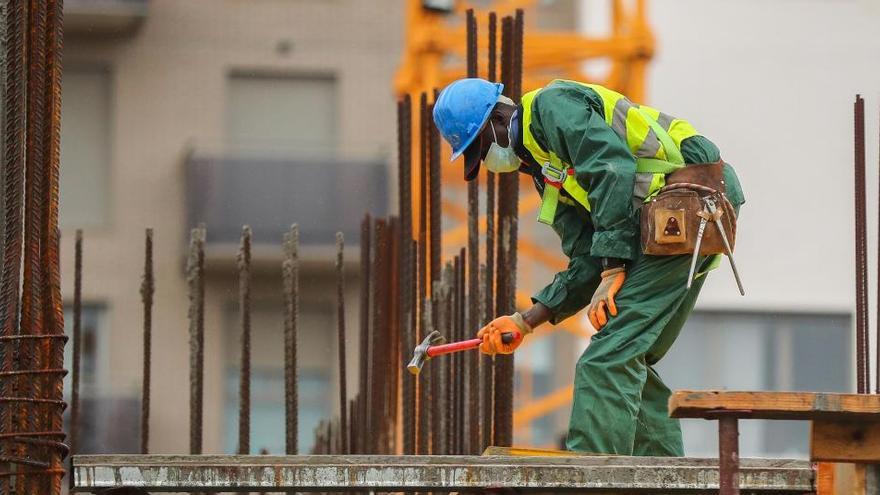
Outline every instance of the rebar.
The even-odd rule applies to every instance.
[[[237,259],[239,287],[239,313],[241,328],[241,358],[239,388],[239,440],[238,451],[239,455],[247,455],[250,451],[251,369],[251,256],[252,231],[250,227],[246,225],[242,229],[239,252]]]
[[[60,147],[61,113],[61,77],[62,27],[63,17],[61,0],[47,0],[46,71],[45,100],[45,115],[43,140],[45,166],[44,186],[46,190],[43,206],[42,239],[43,248],[42,263],[45,271],[43,293],[46,301],[43,307],[45,324],[43,335],[64,335],[64,315],[60,284],[60,238],[58,225],[59,213]],[[44,398],[55,401],[48,404],[47,426],[60,440],[64,440],[63,427],[63,416],[64,406],[56,403],[63,400],[63,376],[47,376]],[[68,448],[60,441],[49,447],[50,485],[52,494],[60,494],[63,474],[63,461]],[[43,342],[44,362],[51,368],[62,368],[64,364],[64,340],[52,339]]]
[[[370,343],[369,339],[370,321],[370,295],[372,290],[371,257],[371,227],[372,223],[370,215],[366,214],[361,224],[360,249],[360,327],[359,350],[358,356],[359,364],[359,390],[357,399],[359,414],[358,412],[357,445],[355,452],[360,453],[367,453],[367,447],[369,416],[369,407],[367,407],[369,366]]]
[[[488,324],[495,316],[494,294],[495,290],[495,247],[496,175],[492,172],[487,170],[486,215],[486,266],[483,296],[483,301],[485,310],[483,324]],[[481,360],[482,396],[482,447],[492,445],[494,398],[494,359],[490,356],[483,356]],[[497,52],[496,48],[497,34],[497,17],[495,12],[490,12],[488,24],[488,71],[487,76],[490,81],[496,81],[496,68]]]
[[[418,286],[417,295],[418,320],[416,327],[416,337],[414,343],[420,343],[427,334],[431,323],[427,317],[427,304],[426,297],[428,289],[427,257],[428,253],[428,189],[427,185],[429,172],[430,134],[431,119],[428,111],[427,94],[423,91],[420,96],[420,113],[419,145],[420,153],[419,184],[419,227],[417,249],[417,258],[416,277]],[[426,375],[415,380],[417,388],[417,403],[418,417],[416,454],[427,454],[429,447],[430,418],[428,405],[429,395],[430,377]]]
[[[399,245],[400,253],[398,267],[400,297],[396,299],[398,306],[398,317],[400,337],[400,351],[399,362],[405,362],[408,354],[415,345],[410,324],[412,317],[412,294],[410,290],[412,274],[411,242],[413,238],[412,233],[412,155],[412,112],[410,95],[406,94],[398,104],[398,134],[399,154],[398,158],[399,202],[398,206],[400,227],[399,236]],[[403,407],[403,454],[414,454],[416,429],[415,414],[415,384],[412,376],[405,373],[402,379]]]
[[[866,172],[864,98],[857,94],[854,106],[854,124],[855,138],[854,142],[855,182],[855,260],[856,282],[856,361],[857,389],[858,393],[867,393],[869,388],[869,375],[867,358],[868,352],[868,295],[867,278],[868,274],[867,259],[866,216]]]
[[[27,57],[26,126],[27,132],[25,154],[26,165],[25,169],[24,254],[20,333],[34,335],[44,334],[43,266],[41,253],[42,205],[46,201],[44,148],[46,63],[46,3],[39,0],[30,0],[28,18]],[[25,432],[44,431],[47,418],[41,408],[24,403],[19,410],[19,430]],[[46,365],[36,341],[21,342],[19,350],[20,370],[40,370]],[[19,375],[18,388],[20,395],[30,397],[43,397],[45,383],[41,376]],[[33,477],[22,477],[17,483],[18,492],[48,491],[44,480]],[[45,459],[45,453],[34,445],[21,445],[20,452],[31,458]]]
[[[370,418],[370,428],[373,438],[372,444],[369,448],[370,453],[382,453],[385,429],[383,423],[386,417],[385,398],[386,382],[383,378],[383,351],[387,353],[388,343],[384,338],[383,332],[387,330],[387,314],[386,316],[388,266],[387,259],[390,246],[387,221],[380,219],[375,222],[375,253],[372,270],[374,278],[371,343],[370,358],[369,396],[371,413]]]
[[[6,74],[3,110],[4,132],[3,176],[4,220],[3,265],[0,280],[0,326],[0,336],[11,337],[18,333],[19,321],[23,220],[22,216],[24,175],[26,77],[25,38],[27,19],[26,8],[27,2],[18,1],[6,3],[6,39],[5,50]],[[0,346],[0,373],[8,373],[20,368],[18,350],[20,344]],[[3,402],[0,406],[0,429],[9,432],[17,430],[17,407]],[[14,393],[21,394],[15,387],[13,376],[0,377],[0,397],[11,397]],[[18,449],[10,449],[10,443],[0,441],[0,457],[15,462],[22,458]],[[9,492],[8,478],[3,476],[0,480],[0,491]]]
[[[80,374],[82,327],[82,265],[83,233],[81,229],[77,229],[75,233],[74,262],[74,283],[72,332],[73,336],[71,389],[70,434],[70,448],[72,453],[76,453],[79,446],[79,424],[80,402],[79,392],[80,386]]]
[[[155,285],[153,269],[153,229],[147,228],[145,234],[145,246],[143,280],[140,289],[143,308],[143,359],[141,417],[141,454],[149,454],[149,432],[151,373],[152,319],[153,302],[155,290]],[[77,317],[75,312],[75,326]]]
[[[299,308],[299,229],[297,224],[293,224],[283,238],[283,256],[282,269],[283,287],[285,370],[285,451],[287,455],[296,455],[298,451],[298,413],[297,332]]]
[[[347,378],[346,367],[346,341],[344,292],[345,288],[344,269],[344,235],[340,232],[336,232],[336,254],[337,324],[338,338],[337,343],[339,375],[339,389],[340,409],[339,413],[340,425],[340,434],[342,453],[349,454],[348,434],[348,403],[346,382]]]
[[[203,226],[191,230],[189,253],[187,261],[187,280],[189,292],[189,308],[188,313],[190,345],[190,454],[201,454],[202,446],[203,390],[204,338],[204,282],[203,278],[204,260],[204,249],[205,231]]]

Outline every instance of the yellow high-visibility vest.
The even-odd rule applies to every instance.
[[[621,94],[598,85],[569,81],[557,80],[561,82],[580,84],[596,92],[602,101],[605,121],[620,138],[624,140],[636,160],[636,183],[633,196],[646,202],[656,195],[665,184],[665,175],[683,166],[684,162],[680,149],[683,140],[699,134],[687,120],[675,118],[650,107],[635,104]],[[544,150],[536,141],[531,131],[532,103],[542,88],[523,94],[521,100],[523,111],[523,144],[542,169],[545,184],[542,205],[538,220],[548,225],[553,223],[558,202],[571,203],[568,198],[559,195],[561,188],[576,202],[590,212],[589,193],[577,182],[572,165],[565,163],[551,150]]]

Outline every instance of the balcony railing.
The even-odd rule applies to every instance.
[[[283,235],[293,222],[300,225],[300,240],[303,245],[319,246],[333,244],[336,231],[344,232],[348,245],[354,245],[360,237],[360,222],[365,212],[381,216],[387,215],[389,184],[387,165],[381,160],[357,160],[205,156],[194,153],[185,162],[188,226],[193,227],[203,222],[207,227],[207,243],[234,244],[239,242],[242,224],[252,226],[254,243],[279,245]]]

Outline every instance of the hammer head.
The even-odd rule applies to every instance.
[[[441,343],[445,340],[438,331],[435,330],[428,334],[419,345],[414,348],[413,357],[407,367],[408,371],[413,375],[418,376],[425,362],[431,357],[427,355],[427,351],[430,346]]]

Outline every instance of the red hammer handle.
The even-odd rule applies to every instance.
[[[427,356],[432,357],[453,353],[461,351],[475,349],[479,347],[482,342],[480,338],[473,339],[428,347],[426,352]],[[510,343],[520,338],[520,332],[508,332],[503,334],[502,335],[502,341],[506,344]]]

